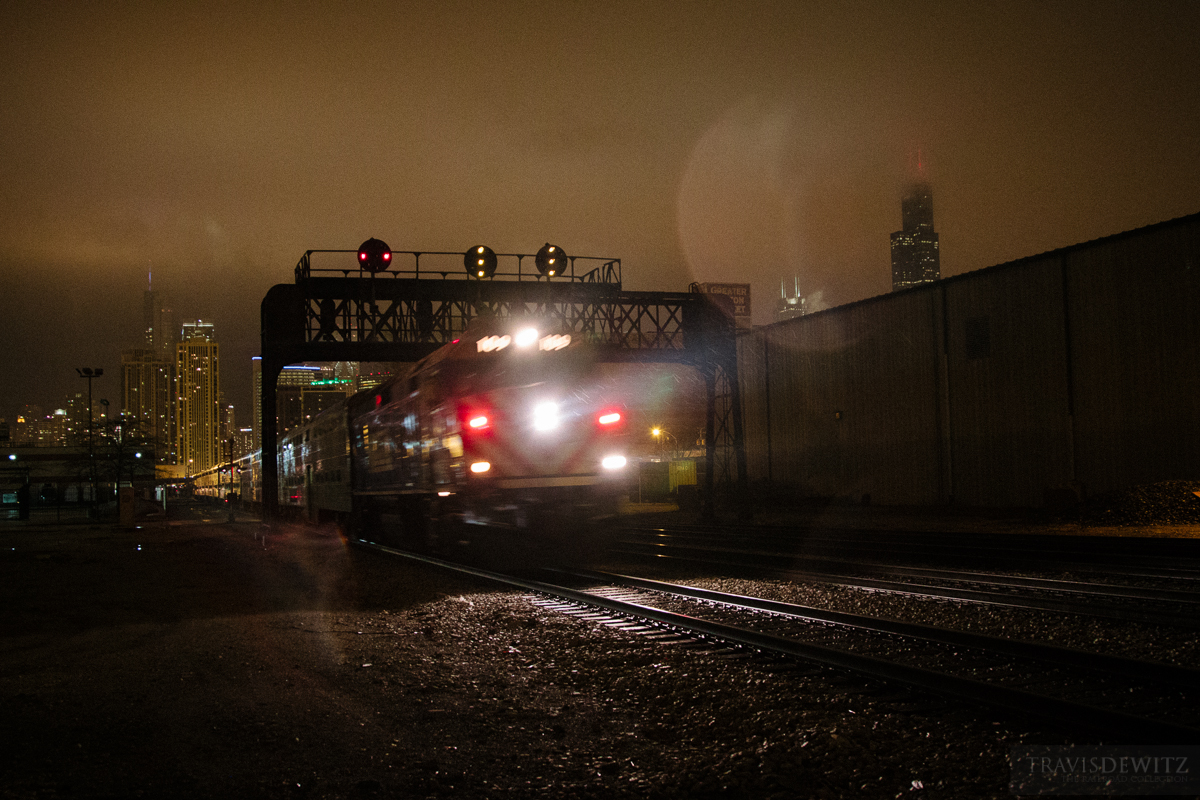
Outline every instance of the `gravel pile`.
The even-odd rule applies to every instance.
[[[417,699],[427,712],[422,739],[433,745],[434,757],[399,765],[398,783],[420,794],[474,797],[652,797],[675,798],[1007,797],[1008,749],[1021,744],[1061,742],[1061,735],[1033,732],[984,710],[961,711],[938,699],[836,673],[704,645],[662,645],[638,635],[542,609],[510,593],[466,595],[400,615],[379,615],[361,637],[347,642],[349,664],[368,657],[381,708]],[[397,646],[366,635],[384,632],[408,637]],[[436,674],[421,675],[434,664]]]
[[[1177,525],[1200,524],[1200,498],[1195,493],[1200,491],[1200,481],[1174,480],[1139,486],[1117,492],[1106,493],[1089,500],[1081,511],[1081,520],[1088,524],[1125,526],[1142,525]]]

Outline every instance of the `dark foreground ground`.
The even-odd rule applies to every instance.
[[[642,636],[540,609],[519,594],[346,547],[335,537],[279,530],[263,544],[257,524],[158,524],[137,531],[106,525],[1,527],[0,532],[0,796],[5,798],[242,797],[282,798],[465,797],[1008,797],[1009,749],[1020,744],[1063,744],[1062,734],[1040,732],[982,710],[956,710],[944,703],[846,676],[679,646],[654,645]]]

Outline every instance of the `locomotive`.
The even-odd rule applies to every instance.
[[[511,552],[587,554],[598,545],[603,520],[615,516],[628,471],[627,412],[610,385],[598,375],[596,346],[580,334],[562,331],[540,319],[477,319],[458,338],[380,386],[357,393],[284,435],[279,450],[280,504],[313,522],[334,521],[354,540],[439,552],[454,546],[492,542]]]

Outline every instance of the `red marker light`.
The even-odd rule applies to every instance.
[[[480,429],[486,427],[488,423],[488,418],[482,414],[471,418],[468,422],[469,427],[476,429]]]
[[[622,417],[620,413],[615,411],[613,412],[607,412],[598,417],[598,422],[602,425],[610,425],[615,424],[621,421]]]

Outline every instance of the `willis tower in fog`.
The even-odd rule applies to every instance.
[[[938,235],[934,230],[931,185],[919,180],[909,186],[902,200],[902,230],[891,233],[892,277],[892,292],[940,279],[940,263]]]

